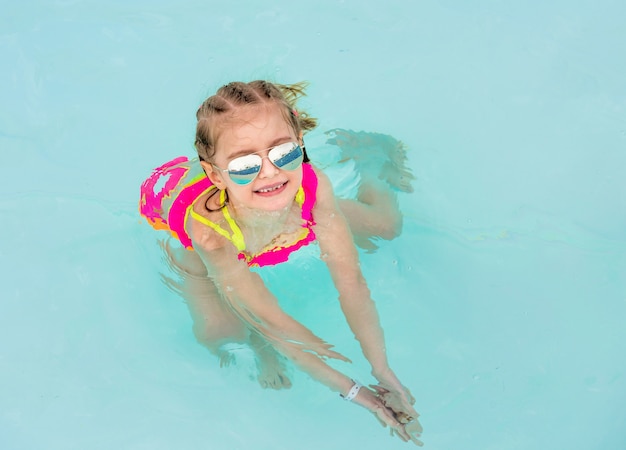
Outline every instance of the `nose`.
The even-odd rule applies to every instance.
[[[262,156],[262,160],[261,167],[259,174],[259,178],[271,178],[278,174],[279,170],[269,159],[267,155]]]

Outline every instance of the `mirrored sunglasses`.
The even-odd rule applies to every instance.
[[[239,185],[246,185],[253,181],[258,175],[261,169],[263,157],[255,153],[235,158],[230,161],[226,169],[222,169],[214,165],[218,169],[224,172],[228,172],[230,179],[235,183]],[[289,142],[272,147],[268,152],[267,157],[273,165],[280,169],[290,171],[294,170],[300,167],[303,161],[303,149],[295,142]]]

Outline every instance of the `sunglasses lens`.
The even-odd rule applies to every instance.
[[[256,154],[251,154],[233,159],[228,165],[228,173],[231,180],[238,185],[246,185],[253,181],[261,170],[262,161],[262,157]],[[303,152],[300,146],[294,142],[289,142],[277,146],[271,149],[268,153],[268,157],[273,164],[280,169],[289,171],[294,170],[301,166],[303,159]]]
[[[289,171],[297,169],[303,163],[303,152],[300,146],[294,142],[284,143],[271,149],[268,154],[270,161],[278,168]]]
[[[248,184],[254,180],[258,174],[261,168],[262,159],[259,155],[251,154],[245,156],[239,157],[232,160],[228,165],[228,170],[229,176],[233,182],[240,185],[244,185]]]

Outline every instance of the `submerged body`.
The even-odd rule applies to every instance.
[[[141,205],[142,213],[154,227],[168,229],[181,245],[164,244],[173,266],[183,279],[176,287],[187,301],[194,320],[194,331],[199,341],[227,363],[229,356],[223,352],[224,344],[246,342],[256,351],[260,384],[265,387],[279,388],[290,387],[290,382],[285,374],[283,358],[287,358],[318,381],[371,411],[400,437],[420,445],[421,428],[412,405],[414,400],[389,367],[377,311],[360,269],[355,241],[368,246],[374,237],[393,238],[400,232],[401,219],[394,196],[388,185],[381,187],[378,173],[363,180],[356,199],[336,199],[329,178],[307,161],[302,134],[315,125],[293,109],[298,91],[281,90],[266,82],[227,84],[199,108],[196,142],[200,163],[179,160],[156,170],[170,171],[163,189],[157,193],[153,190],[160,174],[143,184]],[[325,363],[324,358],[348,359],[282,310],[277,299],[250,266],[286,263],[290,254],[313,240],[317,241],[338,293],[342,311],[380,385],[367,389]]]

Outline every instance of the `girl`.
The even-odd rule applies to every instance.
[[[414,399],[389,367],[379,318],[361,271],[353,238],[366,246],[372,237],[394,238],[400,231],[401,219],[391,190],[377,188],[378,178],[389,178],[378,168],[380,175],[361,182],[357,200],[336,200],[328,177],[308,161],[302,135],[316,126],[316,120],[295,108],[297,99],[304,94],[304,83],[285,86],[262,81],[234,82],[222,87],[202,104],[197,112],[196,148],[200,162],[180,157],[158,168],[141,187],[140,213],[157,229],[167,229],[182,246],[168,240],[163,246],[172,266],[181,277],[183,282],[173,283],[190,306],[197,338],[227,365],[230,357],[224,345],[240,342],[246,342],[256,353],[261,386],[279,389],[291,386],[282,361],[283,356],[343,397],[366,408],[403,440],[422,445],[418,438],[422,430],[413,407]],[[283,264],[297,249],[317,241],[336,288],[342,310],[379,384],[370,388],[363,386],[326,364],[325,358],[347,359],[282,310],[277,300],[251,267]],[[352,135],[338,129],[334,142],[341,147]],[[410,174],[404,173],[401,189]]]

